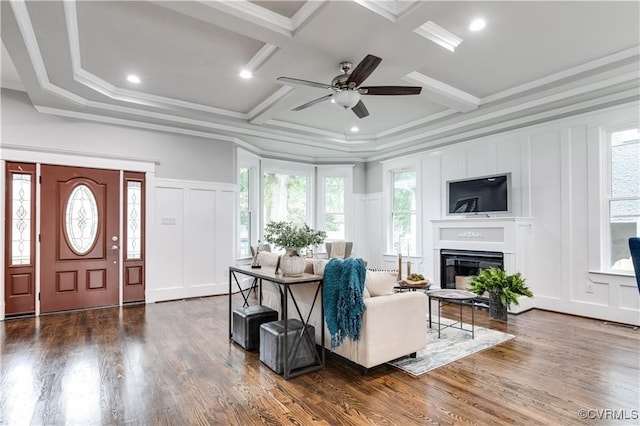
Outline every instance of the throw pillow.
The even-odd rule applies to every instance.
[[[275,267],[277,265],[278,259],[280,256],[279,254],[272,252],[264,251],[260,251],[258,254],[258,259],[260,263],[260,265],[267,267]]]
[[[370,293],[369,292],[365,284],[365,286],[363,290],[363,299],[366,299],[371,297]]]
[[[391,294],[393,293],[393,289],[397,284],[397,273],[385,271],[372,271],[368,270],[366,275],[365,286],[372,298],[373,297]]]
[[[324,272],[326,265],[328,262],[328,260],[315,260],[313,263],[313,273],[316,275],[324,276]]]

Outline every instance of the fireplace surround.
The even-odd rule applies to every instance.
[[[532,218],[486,217],[481,218],[470,217],[464,218],[432,220],[433,230],[434,251],[433,256],[434,278],[433,282],[444,288],[456,288],[456,276],[459,288],[464,287],[474,269],[497,266],[511,273],[520,272],[526,277],[530,277],[530,266],[533,238],[533,222]],[[520,305],[512,306],[510,312],[516,313],[533,308],[532,298],[520,298]],[[535,287],[535,283],[528,279],[529,287]],[[440,256],[444,254],[444,259]]]

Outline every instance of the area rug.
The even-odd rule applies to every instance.
[[[476,326],[474,340],[469,332],[454,328],[446,328],[441,331],[441,339],[438,338],[437,324],[433,324],[433,328],[427,328],[427,344],[426,348],[418,352],[415,358],[404,357],[390,362],[389,364],[414,376],[418,376],[444,365],[491,347],[514,338],[511,334]],[[463,327],[467,330],[471,328],[470,324],[463,323]],[[454,322],[443,318],[443,324],[449,324]]]

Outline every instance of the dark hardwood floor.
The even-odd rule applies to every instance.
[[[640,400],[640,331],[599,321],[537,310],[510,317],[508,324],[490,321],[486,310],[476,310],[476,324],[507,331],[517,338],[432,371],[417,378],[383,364],[364,377],[352,367],[329,357],[325,370],[285,381],[260,362],[258,353],[248,353],[228,340],[226,295],[199,299],[48,315],[37,318],[10,319],[0,323],[0,424],[80,424],[182,425],[193,424],[298,424],[404,425],[417,424],[636,424]],[[581,419],[579,410],[592,410],[587,415],[601,419]]]

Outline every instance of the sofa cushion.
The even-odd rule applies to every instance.
[[[277,264],[280,255],[277,253],[265,251],[260,251],[258,254],[258,260],[262,266],[269,267],[275,267]]]
[[[397,274],[393,272],[383,271],[372,271],[368,270],[366,275],[365,286],[371,297],[374,297],[392,294],[393,293],[393,289],[397,284]]]

